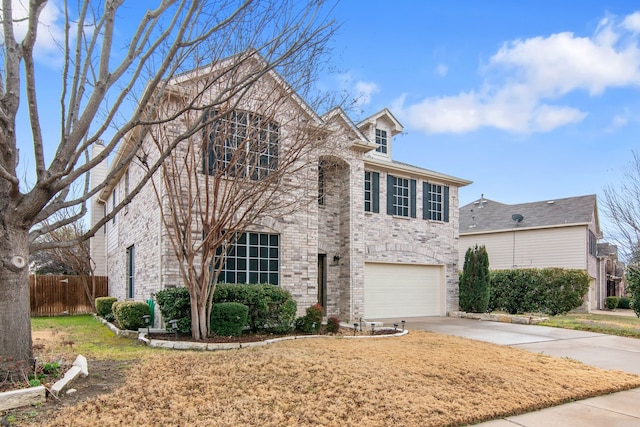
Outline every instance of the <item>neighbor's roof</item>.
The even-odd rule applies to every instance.
[[[496,231],[512,230],[516,227],[520,229],[525,228],[539,228],[590,224],[595,214],[596,232],[599,233],[596,195],[591,195],[581,196],[510,205],[497,202],[483,197],[473,202],[459,208],[460,214],[460,235]],[[511,217],[517,213],[524,218],[518,223]]]

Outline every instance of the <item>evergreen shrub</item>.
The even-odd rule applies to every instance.
[[[150,311],[149,305],[145,302],[127,301],[122,301],[113,303],[113,314],[121,329],[132,330],[138,331],[138,329],[146,326],[143,317],[145,315],[149,315]]]
[[[247,306],[239,303],[231,302],[213,304],[212,308],[210,329],[212,333],[219,336],[240,336],[248,321],[248,314],[249,310]]]

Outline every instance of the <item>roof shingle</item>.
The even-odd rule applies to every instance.
[[[460,234],[473,233],[488,231],[510,230],[517,226],[519,228],[542,227],[576,224],[587,224],[591,222],[595,213],[596,228],[598,225],[596,195],[582,196],[534,202],[509,205],[490,200],[483,197],[460,208]],[[515,214],[523,215],[523,220],[518,224],[511,218]]]

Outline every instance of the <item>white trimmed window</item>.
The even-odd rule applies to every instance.
[[[218,282],[227,283],[260,284],[267,283],[275,285],[279,285],[279,235],[275,234],[246,232],[240,235],[234,245],[229,248],[225,258],[223,267],[218,278]],[[222,252],[222,248],[218,248],[218,257]]]
[[[387,214],[391,215],[416,218],[416,180],[393,176],[394,175],[387,175]]]
[[[423,218],[429,220],[448,222],[449,220],[449,187],[443,185],[424,182],[423,185]]]
[[[375,131],[375,143],[379,145],[376,149],[376,152],[387,154],[388,150],[388,145],[387,130],[377,129]]]

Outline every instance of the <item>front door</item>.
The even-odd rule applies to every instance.
[[[317,296],[318,302],[322,307],[326,309],[326,254],[318,254],[318,294]]]

